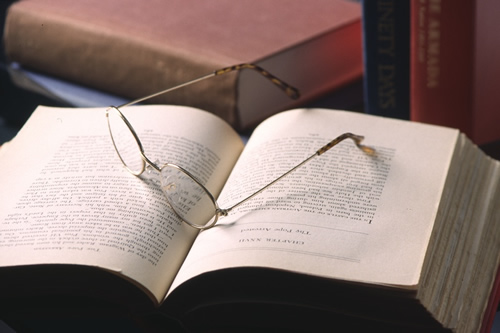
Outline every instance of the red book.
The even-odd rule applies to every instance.
[[[208,1],[160,0],[141,1],[131,0],[93,0],[79,1],[57,0],[26,0],[15,2],[7,12],[4,37],[7,58],[26,68],[131,99],[147,95],[210,73],[217,69],[241,63],[255,63],[301,91],[301,100],[293,101],[258,74],[247,70],[223,76],[159,97],[154,103],[189,105],[213,112],[240,129],[250,127],[279,111],[292,108],[359,79],[362,75],[361,10],[359,3],[342,0],[314,0],[305,2],[281,0]]]
[[[411,9],[411,120],[458,128],[464,132],[478,144],[500,140],[500,100],[498,90],[500,86],[500,24],[498,20],[500,16],[500,2],[495,0],[412,0]]]

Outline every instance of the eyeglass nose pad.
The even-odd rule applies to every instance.
[[[178,182],[178,177],[172,175],[168,175],[166,176],[162,174],[161,181],[161,188],[164,193],[171,202],[178,202],[180,199],[180,193],[182,189],[182,187],[179,181]]]
[[[141,176],[145,178],[146,179],[158,181],[158,176],[153,167],[149,165],[146,165],[145,170]]]

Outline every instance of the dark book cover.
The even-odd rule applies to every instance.
[[[364,87],[365,111],[371,114],[402,119],[410,119],[410,104],[409,100],[410,88],[409,66],[410,62],[410,2],[405,0],[362,0],[362,22],[364,54]]]

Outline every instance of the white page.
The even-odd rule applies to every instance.
[[[168,206],[161,190],[152,183],[133,176],[123,167],[113,147],[109,134],[104,109],[61,109],[40,107],[19,134],[2,154],[0,180],[0,266],[57,263],[81,264],[101,267],[127,276],[147,287],[160,301],[198,232],[175,217]],[[124,110],[142,140],[147,155],[153,160],[179,164],[195,174],[200,173],[207,179],[206,186],[217,195],[243,146],[237,134],[225,123],[211,114],[190,108],[158,106],[140,106]]]
[[[348,131],[365,136],[365,144],[376,148],[379,155],[375,158],[365,155],[348,140],[331,149],[253,199],[232,211],[215,228],[202,232],[196,241],[174,284],[175,285],[192,276],[208,271],[229,267],[250,266],[269,267],[340,279],[413,287],[418,283],[423,261],[452,155],[458,134],[456,130],[353,113],[314,109],[306,109],[282,113],[269,119],[256,129],[221,195],[221,207],[227,207],[242,199],[241,191],[249,194],[297,164],[338,135]],[[267,168],[274,168],[273,172],[260,172]]]

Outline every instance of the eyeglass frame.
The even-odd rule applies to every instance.
[[[185,223],[194,228],[200,230],[206,230],[214,227],[217,222],[220,218],[228,215],[231,210],[249,200],[308,162],[315,157],[321,155],[339,143],[346,139],[351,139],[358,148],[369,155],[375,155],[375,149],[360,143],[365,137],[350,133],[344,133],[332,140],[300,163],[295,166],[255,192],[246,197],[230,207],[226,208],[221,208],[213,195],[197,177],[184,168],[176,164],[170,163],[165,163],[160,167],[149,159],[145,154],[142,142],[131,124],[120,109],[172,91],[187,86],[214,76],[221,75],[232,71],[244,69],[251,69],[255,70],[272,82],[291,98],[296,100],[301,95],[298,89],[284,82],[260,67],[253,64],[240,64],[234,66],[223,68],[206,75],[190,81],[132,101],[121,105],[117,107],[111,106],[106,109],[106,115],[110,136],[114,147],[122,163],[131,174],[137,177],[143,174],[149,166],[161,174],[162,169],[166,167],[172,167],[184,173],[199,186],[200,186],[210,199],[215,209],[212,223],[201,226],[188,221],[179,214],[169,201],[168,196],[164,193],[167,198],[167,203],[178,218]],[[142,166],[138,172],[136,172],[129,168],[123,159],[115,142],[109,119],[109,114],[110,110],[115,110],[123,121],[130,131],[138,147],[142,162]]]

